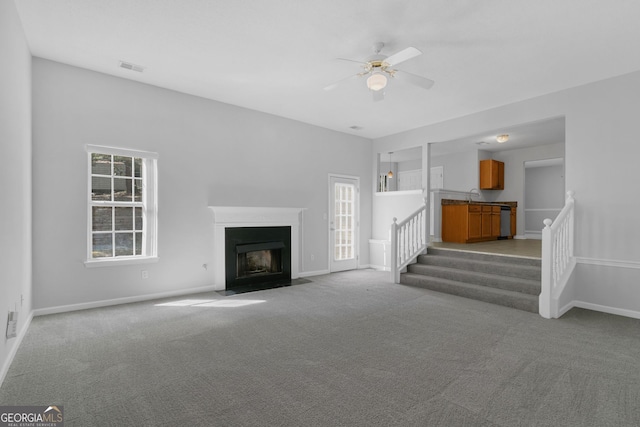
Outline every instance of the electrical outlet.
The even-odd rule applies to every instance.
[[[148,270],[143,270],[142,269],[141,274],[142,279],[148,279],[149,277],[149,275]]]
[[[18,313],[15,311],[10,311],[8,315],[7,327],[6,332],[6,338],[15,338],[17,334],[17,319]]]

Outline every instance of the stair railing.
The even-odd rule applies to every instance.
[[[427,247],[428,242],[427,203],[426,198],[423,205],[400,223],[399,224],[394,216],[391,228],[391,254],[390,258],[392,278],[395,283],[400,283],[400,273],[409,263],[416,259],[418,255],[422,254]]]
[[[546,225],[542,231],[542,257],[541,261],[542,271],[541,293],[539,297],[539,312],[542,317],[549,318],[558,318],[558,299],[576,265],[574,254],[574,221],[575,203],[573,191],[568,191],[565,205],[554,221],[547,218],[542,222]]]

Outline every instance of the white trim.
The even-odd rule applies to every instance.
[[[108,267],[115,266],[129,265],[144,264],[157,263],[160,259],[154,255],[149,257],[114,257],[96,258],[83,261],[86,268]]]
[[[330,271],[328,270],[319,270],[315,271],[300,272],[298,277],[304,278],[302,277],[307,277],[318,276],[323,275],[330,274]]]
[[[418,194],[422,194],[424,190],[420,189],[416,189],[418,190],[408,190],[396,191],[376,192],[375,195],[378,196],[394,196],[405,195]]]
[[[22,327],[17,335],[16,340],[10,350],[0,372],[0,387],[1,387],[10,367],[21,344],[24,337],[25,337],[31,322],[34,315],[34,313],[32,310],[28,315],[26,320]]]
[[[640,319],[640,312],[638,311],[620,308],[607,306],[580,301],[572,301],[573,307],[583,308],[586,309],[617,315],[633,318]]]
[[[331,246],[332,239],[331,226],[332,221],[331,214],[334,213],[334,200],[332,200],[332,195],[334,190],[331,185],[332,178],[350,180],[355,181],[356,192],[355,197],[355,218],[356,222],[355,233],[355,248],[356,268],[357,270],[361,251],[360,245],[361,231],[360,225],[361,217],[361,199],[360,195],[361,191],[361,181],[359,176],[332,173],[328,173],[327,189],[328,189],[327,199],[328,203],[327,238],[328,237],[327,253],[328,257],[327,260],[328,264],[327,265],[329,272],[331,272],[333,254],[335,248]]]
[[[135,157],[153,159],[158,159],[159,157],[158,153],[138,150],[132,149],[127,149],[115,147],[102,146],[96,145],[88,144],[84,147],[88,153],[93,153],[106,154],[129,157]]]
[[[564,306],[558,310],[557,317],[558,318],[559,318],[575,306],[575,301],[571,301]]]
[[[158,299],[177,296],[215,291],[215,286],[207,286],[194,288],[151,294],[96,301],[91,302],[51,307],[34,310],[34,316],[39,316],[76,311],[124,304]]]
[[[542,232],[534,231],[525,231],[525,234],[524,239],[530,239],[541,240],[542,238]],[[516,238],[523,238],[521,237],[513,237]]]
[[[157,258],[158,254],[157,250],[158,232],[157,218],[158,214],[158,153],[93,145],[85,145],[87,156],[87,195],[86,250],[85,267],[92,267],[97,266],[139,264],[157,261],[146,261],[145,258]],[[92,258],[93,239],[92,220],[92,207],[101,205],[110,206],[142,207],[144,218],[142,232],[143,237],[142,248],[142,255],[127,257],[127,261],[121,261],[105,264],[105,258],[116,260],[119,257]],[[141,176],[143,188],[142,197],[142,202],[92,201],[92,179],[93,173],[91,163],[93,153],[142,158],[142,172]],[[133,257],[139,261],[134,262],[130,261]],[[110,175],[113,180],[113,168]]]
[[[302,228],[300,220],[301,214],[305,208],[271,207],[244,207],[222,206],[208,206],[214,213],[213,249],[213,263],[214,286],[217,291],[226,289],[225,260],[225,229],[235,227],[260,227],[287,226],[291,227],[291,279],[299,278],[300,250],[300,229]]]
[[[640,262],[634,261],[611,260],[581,257],[576,257],[576,261],[578,264],[593,265],[605,266],[610,267],[621,268],[640,269]]]

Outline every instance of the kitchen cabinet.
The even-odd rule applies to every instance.
[[[511,207],[510,220],[510,226],[511,230],[510,231],[511,237],[515,236],[516,234],[517,229],[516,225],[517,209],[516,207]]]
[[[504,162],[491,159],[480,160],[480,174],[479,179],[480,183],[479,186],[481,190],[504,190]]]
[[[492,240],[496,240],[500,233],[500,206],[494,206],[490,204],[467,203],[461,204],[442,205],[442,242],[448,242],[467,243]]]

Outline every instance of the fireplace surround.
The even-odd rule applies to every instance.
[[[290,231],[290,279],[299,279],[299,267],[301,240],[300,225],[301,227],[303,208],[250,207],[209,206],[213,214],[213,259],[211,263],[213,274],[214,290],[227,290],[226,237],[227,229],[238,228],[257,228],[288,227]],[[240,248],[246,253],[264,250],[277,250],[277,248],[249,247]],[[252,276],[263,273],[266,275],[271,273],[258,272],[254,269]],[[263,244],[264,240],[247,244]],[[262,260],[262,265],[266,262]]]

